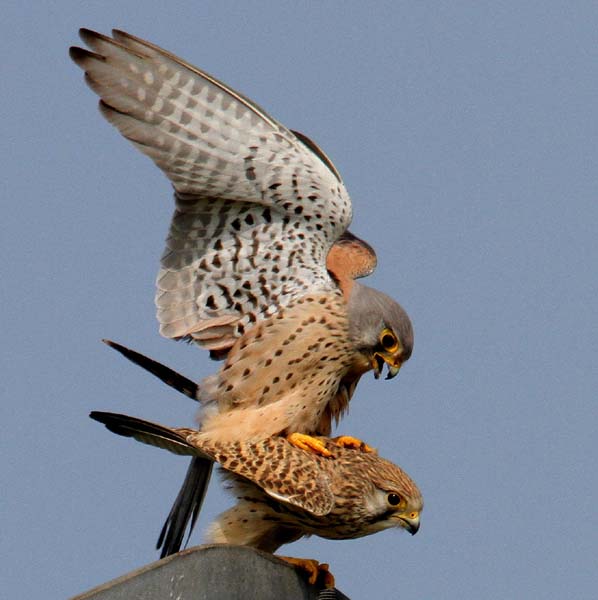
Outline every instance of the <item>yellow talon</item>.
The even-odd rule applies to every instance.
[[[307,451],[311,451],[324,457],[329,457],[333,454],[328,450],[323,442],[316,438],[305,434],[297,433],[292,433],[287,436],[287,440],[296,447]]]
[[[279,556],[277,557],[291,564],[308,575],[308,582],[311,586],[315,584],[320,580],[322,585],[326,588],[335,588],[335,578],[329,570],[329,565],[325,563],[320,563],[314,559],[305,559],[283,556]]]
[[[351,436],[340,436],[331,440],[340,447],[354,449],[359,450],[366,453],[373,453],[377,454],[377,450],[359,439]]]

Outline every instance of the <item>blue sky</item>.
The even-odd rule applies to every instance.
[[[130,364],[99,342],[105,336],[129,345],[199,380],[216,368],[201,350],[158,337],[153,300],[155,276],[172,208],[170,187],[159,171],[99,116],[94,97],[66,52],[82,26],[105,32],[116,26],[163,46],[241,90],[285,124],[314,138],[337,164],[355,204],[352,230],[376,247],[380,265],[368,283],[399,299],[411,316],[417,333],[413,357],[392,383],[365,376],[338,431],[367,439],[384,456],[402,465],[421,486],[426,504],[417,537],[390,531],[356,541],[332,542],[314,538],[283,548],[284,553],[329,562],[341,589],[352,598],[594,598],[598,582],[597,370],[598,322],[598,7],[592,2],[288,3],[176,2],[53,2],[27,9],[9,0],[0,27],[3,70],[4,216],[2,223],[2,460],[2,581],[7,597],[65,598],[157,559],[153,545],[185,471],[186,460],[115,437],[86,417],[91,409],[124,412],[174,426],[192,424],[195,406]],[[228,500],[214,484],[192,542],[201,543],[201,532]]]

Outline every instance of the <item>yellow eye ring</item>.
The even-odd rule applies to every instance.
[[[397,338],[393,331],[386,327],[381,333],[379,337],[379,341],[381,345],[384,350],[390,353],[396,352],[399,348],[399,343]]]

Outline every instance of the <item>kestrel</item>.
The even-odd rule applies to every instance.
[[[269,552],[276,552],[280,546],[297,540],[307,534],[332,539],[349,539],[366,536],[391,527],[399,527],[414,534],[418,531],[423,502],[419,488],[402,469],[374,453],[339,446],[334,439],[317,438],[331,454],[329,458],[298,448],[282,437],[276,436],[256,441],[242,440],[223,442],[206,433],[184,428],[173,429],[125,415],[94,411],[89,416],[103,424],[112,432],[183,455],[199,456],[216,461],[226,472],[226,478],[238,504],[217,517],[209,529],[207,542],[250,546]],[[301,559],[295,559],[302,567],[310,569]]]
[[[354,281],[374,270],[376,259],[373,249],[347,231],[352,215],[350,198],[336,168],[318,146],[307,137],[284,127],[251,101],[204,72],[156,46],[118,30],[111,38],[85,29],[79,33],[91,50],[71,47],[71,57],[84,70],[87,83],[100,97],[100,109],[105,118],[162,170],[174,186],[175,210],[157,280],[156,301],[161,334],[170,338],[192,340],[225,361],[219,371],[199,384],[199,399],[202,403],[201,428],[224,443],[285,435],[296,444],[326,454],[325,446],[309,435],[330,435],[332,421],[340,419],[362,374],[373,369],[377,378],[386,363],[390,379],[412,353],[413,333],[409,318],[400,305],[385,294]],[[197,515],[209,473],[208,461],[195,459],[162,532],[163,556],[179,550],[186,524]]]

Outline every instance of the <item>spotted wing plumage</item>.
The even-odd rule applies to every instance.
[[[188,442],[201,449],[210,453],[223,468],[243,477],[256,484],[273,498],[299,507],[317,516],[328,514],[333,508],[335,501],[330,485],[331,481],[329,470],[322,467],[325,459],[311,452],[299,449],[282,437],[277,436],[258,441],[239,441],[231,443],[213,442],[207,435],[196,433],[187,438]]]
[[[174,185],[176,205],[157,280],[156,301],[161,334],[173,338],[191,338],[208,349],[222,352],[229,348],[249,324],[256,322],[308,292],[338,289],[325,267],[328,250],[350,225],[351,203],[345,187],[329,159],[310,140],[285,128],[252,102],[209,75],[156,46],[117,30],[111,38],[83,29],[80,35],[93,52],[77,48],[70,49],[72,58],[85,71],[88,84],[101,98],[100,107],[104,116],[142,152],[150,157]]]

